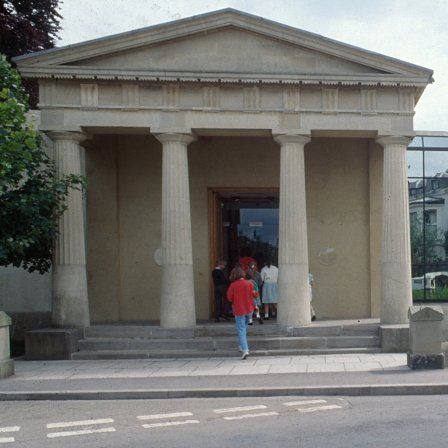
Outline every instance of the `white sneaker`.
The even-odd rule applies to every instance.
[[[249,353],[249,351],[244,351],[241,357],[242,360],[244,360],[248,357]]]

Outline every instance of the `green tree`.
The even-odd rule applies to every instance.
[[[60,22],[62,18],[59,11],[59,0],[0,0],[0,52],[6,55],[9,62],[13,57],[54,47],[61,27]],[[36,108],[38,101],[38,85],[35,79],[24,80],[24,87],[26,91],[30,96],[30,103],[32,108]]]
[[[53,161],[48,156],[42,147],[42,143],[39,133],[31,127],[26,118],[28,107],[28,98],[23,89],[18,72],[11,68],[4,55],[0,55],[0,266],[12,265],[25,268],[30,272],[37,271],[44,273],[50,268],[54,249],[54,244],[58,231],[57,221],[66,208],[65,200],[71,188],[82,189],[83,181],[82,176],[70,175],[58,178]]]
[[[60,22],[61,18],[58,5],[60,0],[0,0],[0,52],[5,54],[9,58],[31,52],[38,51],[54,47],[60,28]]]

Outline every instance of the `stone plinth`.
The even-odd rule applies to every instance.
[[[27,360],[68,360],[72,359],[72,354],[79,350],[78,341],[84,337],[84,329],[73,328],[71,329],[43,329],[30,331],[25,334],[25,356]]]
[[[0,378],[8,377],[14,374],[14,363],[12,359],[10,359],[10,346],[9,327],[11,324],[11,319],[7,314],[0,310]]]
[[[380,331],[381,347],[383,352],[390,353],[406,353],[409,349],[409,324],[397,324],[395,325],[380,325]]]
[[[408,366],[413,369],[425,369],[444,368],[445,358],[442,349],[442,321],[444,317],[442,308],[438,306],[413,306],[409,308],[410,330],[408,361]]]

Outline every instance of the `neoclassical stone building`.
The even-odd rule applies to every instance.
[[[57,166],[61,173],[86,172],[88,186],[85,202],[80,192],[73,192],[61,223],[53,274],[53,323],[57,326],[87,326],[92,322],[159,322],[164,327],[187,328],[212,315],[210,272],[217,257],[229,258],[245,244],[264,242],[278,252],[280,275],[279,324],[296,327],[310,322],[308,276],[310,270],[315,280],[313,298],[319,317],[340,318],[380,317],[382,324],[405,324],[411,299],[410,247],[405,148],[413,135],[414,108],[428,83],[433,82],[431,70],[237,11],[224,10],[15,58],[21,75],[39,80],[40,129],[52,140]],[[274,210],[272,222],[268,222],[266,210]]]

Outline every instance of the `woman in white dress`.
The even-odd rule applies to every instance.
[[[278,277],[278,268],[269,261],[267,261],[266,264],[261,271],[261,277],[263,281],[262,299],[264,306],[264,312],[265,314],[264,319],[269,319],[269,308],[271,307],[273,317],[276,313],[278,298],[278,287],[277,283]]]

